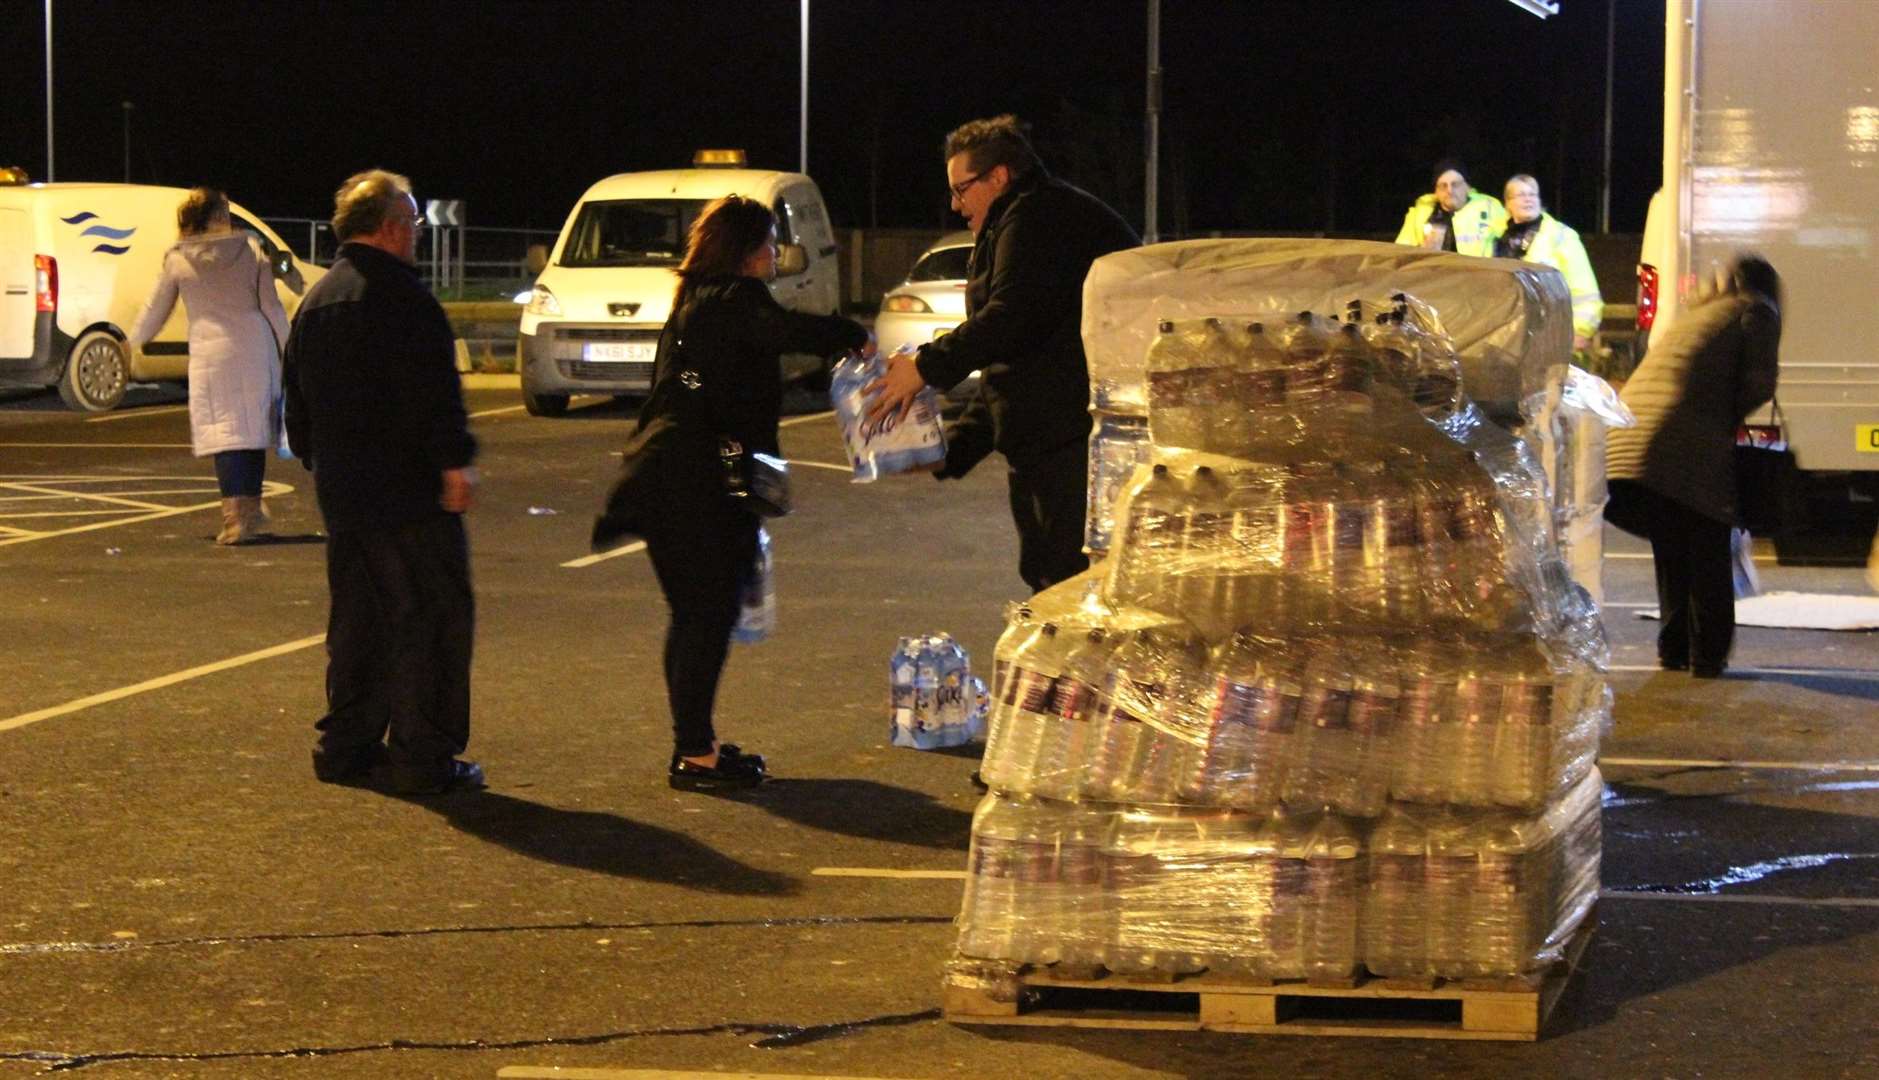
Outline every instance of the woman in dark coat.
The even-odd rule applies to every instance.
[[[1716,678],[1725,670],[1734,635],[1734,597],[1730,545],[1737,509],[1734,449],[1737,428],[1752,411],[1770,401],[1776,388],[1781,327],[1779,277],[1769,263],[1754,256],[1741,256],[1716,289],[1687,308],[1649,350],[1620,396],[1637,418],[1637,426],[1610,432],[1606,466],[1611,488],[1609,520],[1651,541],[1662,624],[1658,641],[1660,666],[1667,670],[1689,670],[1697,677]]]
[[[778,253],[774,214],[760,202],[729,195],[708,205],[692,226],[672,311],[657,347],[653,389],[626,454],[625,472],[594,532],[597,547],[629,530],[642,534],[671,615],[663,656],[674,735],[668,780],[673,788],[696,790],[755,785],[766,777],[764,759],[717,740],[712,720],[715,695],[739,613],[741,590],[757,559],[759,518],[727,494],[719,452],[721,439],[735,440],[745,451],[777,455],[782,353],[829,356],[872,345],[867,328],[847,318],[790,312],[777,303],[766,286],[775,276]]]

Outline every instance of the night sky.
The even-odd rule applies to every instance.
[[[465,198],[471,224],[557,228],[585,186],[612,172],[684,165],[697,146],[744,147],[756,167],[797,166],[798,0],[647,2],[275,2],[54,0],[57,179],[124,180],[123,100],[131,100],[131,180],[218,186],[262,216],[327,217],[332,190],[347,173],[375,164],[411,175],[420,196]],[[1502,0],[1268,0],[1163,0],[1162,232],[1394,231],[1438,156],[1460,154],[1478,186],[1497,194],[1510,172],[1533,172],[1553,213],[1586,232],[1597,227],[1607,0],[1561,0],[1562,14],[1543,22]],[[1146,21],[1142,0],[930,3],[812,0],[810,164],[839,226],[951,227],[938,148],[947,130],[967,119],[1010,110],[1029,120],[1046,164],[1141,221]],[[1638,232],[1660,168],[1663,8],[1652,0],[1618,0],[1613,231]],[[43,0],[0,0],[0,159],[45,177]]]

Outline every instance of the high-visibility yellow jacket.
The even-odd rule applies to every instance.
[[[1502,203],[1492,196],[1477,191],[1471,193],[1467,203],[1453,215],[1450,226],[1454,233],[1456,251],[1461,254],[1492,257],[1495,238],[1503,232],[1509,216]],[[1411,246],[1422,247],[1433,212],[1437,204],[1435,194],[1422,195],[1409,209],[1395,243]]]
[[[1602,297],[1588,257],[1578,233],[1543,211],[1540,222],[1522,260],[1551,265],[1559,269],[1565,278],[1571,298],[1575,336],[1590,339],[1595,336],[1602,318]],[[1505,233],[1504,224],[1497,236]]]

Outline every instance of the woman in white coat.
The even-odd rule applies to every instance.
[[[271,266],[253,236],[233,228],[226,194],[211,188],[194,188],[178,208],[179,241],[165,254],[160,278],[131,335],[133,347],[145,344],[161,330],[180,295],[188,313],[188,378],[193,454],[213,457],[220,491],[222,526],[214,542],[223,545],[241,543],[263,533],[268,523],[261,497],[267,450],[278,443],[281,387],[281,345],[288,333],[287,318],[274,286]]]

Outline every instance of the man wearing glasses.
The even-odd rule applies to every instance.
[[[949,390],[975,370],[983,373],[980,393],[949,432],[947,459],[935,473],[940,479],[961,478],[994,449],[1006,457],[1011,510],[1020,536],[1020,577],[1037,592],[1082,571],[1089,565],[1082,549],[1086,503],[1089,430],[1087,365],[1080,335],[1082,287],[1092,262],[1101,255],[1140,244],[1137,234],[1117,213],[1093,196],[1053,177],[1041,164],[1016,117],[1005,115],[964,124],[946,137],[944,155],[952,209],[964,216],[976,237],[968,268],[966,322],[916,352],[890,358],[874,409],[876,418],[907,408],[926,385]]]
[[[436,794],[457,787],[483,787],[482,769],[458,758],[468,744],[474,605],[462,515],[473,502],[475,441],[468,431],[451,331],[443,310],[415,272],[416,243],[423,221],[405,177],[377,169],[350,177],[338,190],[332,228],[342,244],[328,273],[309,292],[295,317],[284,357],[285,418],[291,449],[312,472],[326,531],[329,598],[327,710],[313,757],[315,777],[330,783],[384,783],[400,794]]]

